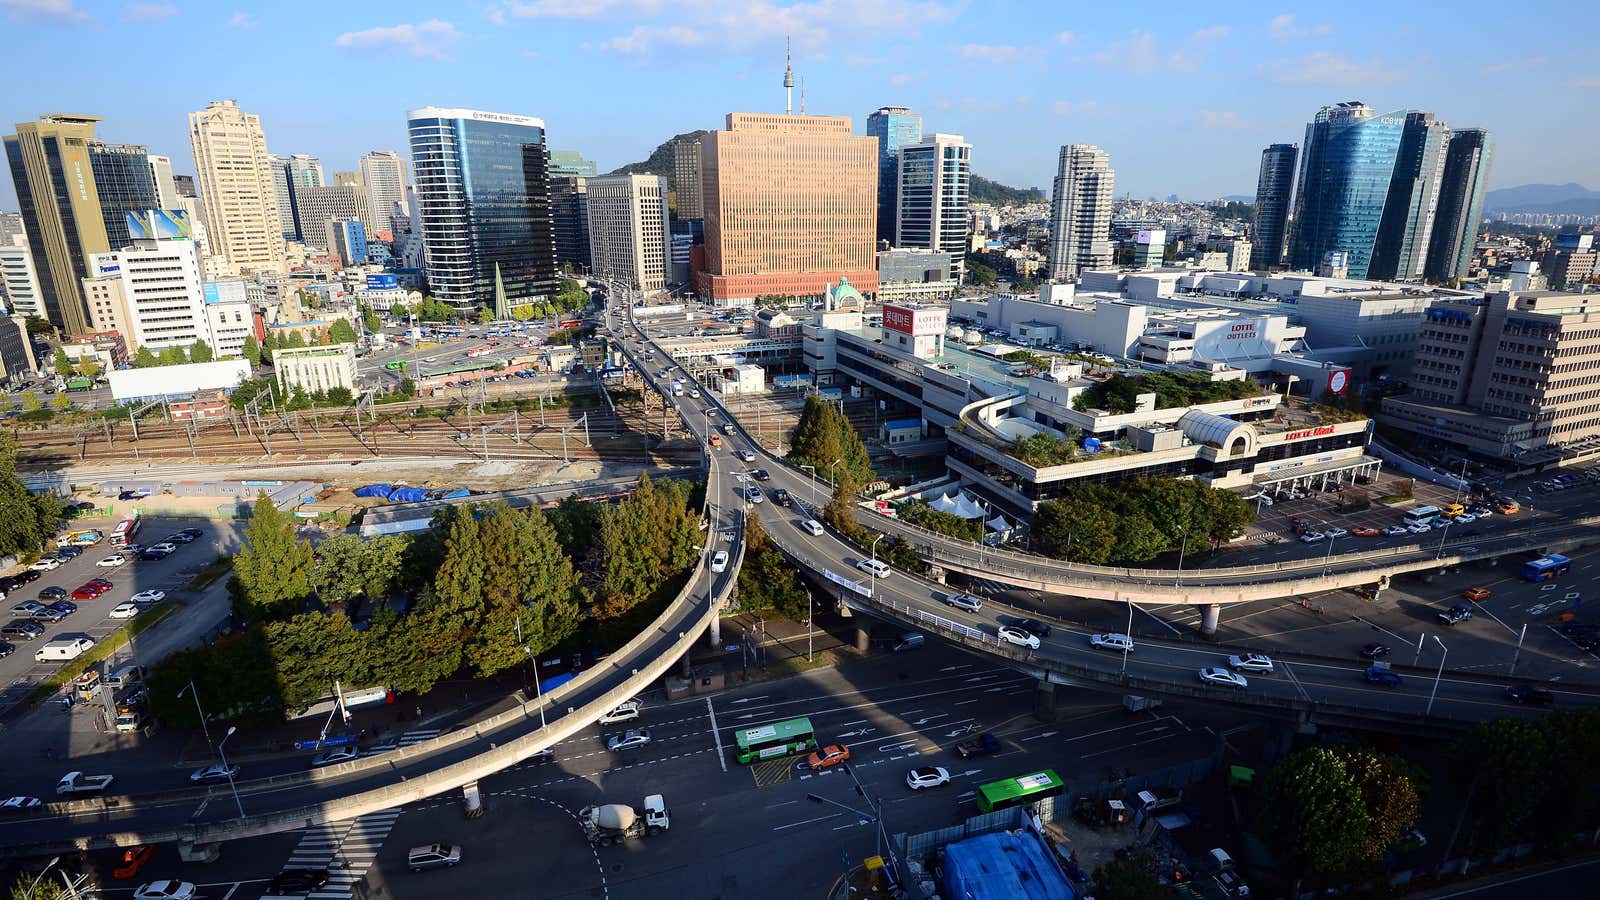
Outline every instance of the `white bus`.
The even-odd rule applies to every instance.
[[[1440,508],[1433,506],[1422,506],[1410,510],[1405,513],[1403,523],[1408,526],[1415,525],[1433,525],[1442,513]]]

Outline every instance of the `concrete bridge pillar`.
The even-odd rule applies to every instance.
[[[720,630],[720,617],[714,615],[710,620],[707,632],[707,635],[710,646],[714,649],[718,649],[721,645]]]
[[[1058,710],[1056,693],[1057,685],[1045,679],[1039,679],[1036,683],[1036,691],[1034,717],[1042,722],[1052,722],[1057,718]]]
[[[865,653],[870,650],[870,633],[867,627],[857,624],[855,631],[855,647],[860,652]]]
[[[1211,604],[1202,608],[1201,633],[1205,636],[1214,636],[1219,623],[1221,604]]]

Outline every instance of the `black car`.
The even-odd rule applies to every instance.
[[[45,634],[45,629],[34,622],[21,619],[15,619],[0,628],[0,636],[25,640],[32,640]]]
[[[1026,618],[1014,623],[1015,627],[1019,628],[1041,638],[1046,638],[1050,636],[1052,629],[1050,625],[1033,618]]]
[[[83,551],[81,548],[70,546],[59,547],[55,552],[58,557],[64,560],[70,560],[82,555]]]
[[[1375,660],[1386,658],[1390,651],[1388,647],[1381,643],[1374,642],[1364,645],[1361,649],[1360,654],[1363,658]]]
[[[271,880],[267,893],[276,895],[291,894],[305,894],[319,890],[328,882],[328,871],[320,869],[289,869],[280,873]]]
[[[768,471],[764,469],[758,469],[751,475],[758,481],[766,481],[770,479],[770,475]]]
[[[186,544],[193,541],[197,538],[191,535],[187,532],[179,532],[165,538],[163,542],[181,544]]]
[[[1554,695],[1549,691],[1533,685],[1523,684],[1507,686],[1506,693],[1507,698],[1519,704],[1544,706],[1554,704]]]
[[[19,579],[21,583],[30,583],[36,581],[41,577],[42,573],[38,571],[30,569],[26,569],[12,577]]]
[[[191,540],[197,539],[203,536],[204,533],[202,529],[195,527],[190,527],[182,530],[179,534],[187,536]]]
[[[0,659],[7,657],[15,651],[15,646],[9,643],[0,640]]]
[[[66,599],[70,593],[64,588],[59,586],[48,586],[39,590],[38,597],[41,601],[49,602]]]
[[[138,559],[145,561],[158,561],[163,560],[172,553],[170,551],[153,547],[140,552]]]

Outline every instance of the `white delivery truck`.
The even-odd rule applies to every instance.
[[[94,646],[94,639],[84,636],[69,638],[61,638],[47,642],[38,649],[35,654],[35,662],[68,661],[75,659]]]

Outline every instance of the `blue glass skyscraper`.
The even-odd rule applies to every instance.
[[[543,120],[532,117],[472,110],[429,107],[410,111],[407,118],[419,219],[423,235],[428,283],[432,295],[463,310],[495,306],[497,277],[502,281],[507,302],[512,307],[543,301],[556,291],[556,257],[549,189],[549,160]]]
[[[1377,115],[1363,103],[1353,101],[1322,108],[1307,128],[1303,146],[1290,261],[1294,269],[1314,270],[1327,253],[1337,251],[1346,254],[1349,277],[1360,279],[1368,276],[1405,126],[1406,111]]]
[[[893,242],[896,238],[898,205],[898,163],[900,151],[903,147],[920,143],[923,135],[921,116],[904,107],[885,106],[868,115],[866,134],[877,138],[879,155],[877,233],[878,239]]]
[[[1493,154],[1492,141],[1488,131],[1474,128],[1457,130],[1449,139],[1436,219],[1426,263],[1426,275],[1431,280],[1444,281],[1466,277],[1471,262],[1479,224],[1482,218],[1483,197]]]

